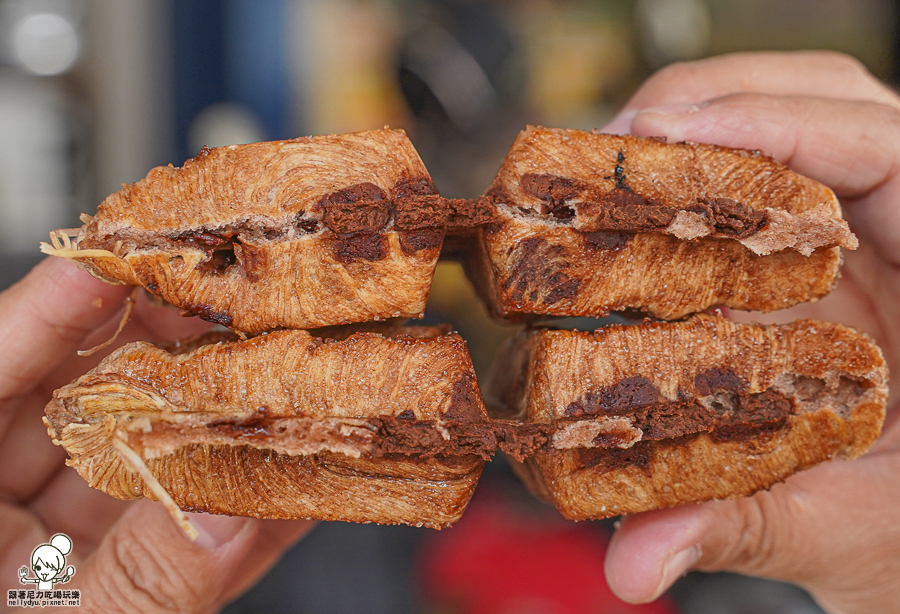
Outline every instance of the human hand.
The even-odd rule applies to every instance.
[[[0,545],[0,576],[10,588],[18,585],[14,570],[24,561],[31,562],[31,551],[55,533],[67,533],[75,544],[68,561],[79,571],[72,581],[59,588],[80,589],[82,607],[98,612],[209,612],[217,610],[249,588],[281,555],[289,545],[314,526],[308,521],[267,521],[202,514],[187,514],[201,535],[192,543],[160,504],[148,501],[124,502],[90,488],[74,470],[64,467],[65,452],[52,443],[40,418],[54,390],[94,367],[101,357],[78,358],[75,349],[88,348],[109,338],[116,328],[129,288],[101,283],[63,259],[49,257],[16,285],[0,295]],[[195,319],[182,319],[173,309],[153,306],[141,299],[120,340],[169,340],[199,332],[210,326]]]
[[[850,57],[828,52],[738,54],[669,67],[650,77],[607,130],[761,150],[796,171],[829,185],[840,199],[845,217],[861,242],[857,252],[846,252],[841,281],[824,300],[768,315],[732,313],[733,318],[772,322],[808,317],[847,323],[872,335],[883,350],[892,373],[900,369],[900,98]],[[623,599],[637,603],[654,599],[688,569],[727,570],[790,581],[804,586],[827,609],[834,612],[900,612],[900,523],[895,513],[900,507],[900,421],[895,407],[900,389],[898,378],[892,378],[887,422],[881,439],[867,455],[854,461],[834,461],[809,470],[752,497],[656,511],[624,518],[607,552],[607,575],[610,586]]]

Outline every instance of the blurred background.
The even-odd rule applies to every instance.
[[[141,179],[152,166],[183,162],[204,147],[391,126],[406,128],[444,197],[474,197],[485,190],[516,133],[527,123],[585,129],[602,127],[649,73],[669,63],[739,50],[826,48],[851,53],[887,82],[900,82],[900,3],[893,0],[75,0],[0,0],[0,288],[10,285],[39,260],[37,245],[51,229],[70,227],[119,185]],[[459,524],[447,531],[340,524],[322,525],[250,593],[227,608],[228,613],[256,612],[615,613],[814,613],[820,611],[801,590],[785,585],[724,574],[691,574],[656,604],[631,608],[612,599],[602,577],[602,559],[611,523],[568,523],[526,493],[499,460],[489,464],[469,511]],[[427,312],[429,321],[450,321],[469,341],[477,371],[483,374],[497,345],[516,330],[489,322],[455,263],[441,263]]]

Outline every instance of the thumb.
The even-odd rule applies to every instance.
[[[873,578],[900,577],[900,532],[894,512],[900,505],[900,455],[895,442],[884,442],[867,455],[855,461],[835,461],[805,472],[752,497],[650,512],[625,518],[611,541],[607,555],[607,576],[610,587],[619,597],[630,602],[651,602],[690,568],[708,571],[726,570],[798,583],[811,591],[818,600],[842,612],[900,612],[895,586],[887,586]]]
[[[644,109],[637,113],[631,123],[633,134],[647,136],[665,136],[671,141],[693,141],[746,149],[758,149],[800,173],[827,184],[840,197],[859,197],[882,187],[897,175],[897,162],[900,157],[900,112],[894,107],[871,102],[840,100],[797,96],[772,96],[744,93],[730,95],[696,104],[676,104]]]
[[[170,517],[162,505],[148,501],[138,501],[133,504],[105,537],[97,550],[77,571],[77,588],[81,589],[82,602],[90,611],[159,613],[164,612],[195,613],[214,611],[223,595],[229,591],[231,582],[253,546],[258,530],[258,523],[250,519],[204,514],[187,514],[200,535],[193,543]]]

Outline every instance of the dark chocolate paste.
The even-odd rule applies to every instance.
[[[685,435],[659,440],[648,439],[637,442],[629,448],[577,448],[576,453],[576,462],[580,468],[595,468],[604,473],[634,466],[647,474],[651,474],[651,464],[656,451],[661,446],[685,446],[703,433],[691,433]],[[708,433],[710,440],[717,444],[732,442],[768,442],[777,434],[790,428],[790,424],[785,416],[779,419],[756,423],[735,424],[718,428]]]
[[[683,210],[699,214],[707,223],[712,234],[742,239],[755,234],[769,222],[767,214],[731,199],[723,198],[698,198],[696,202],[686,207],[676,207],[665,205],[635,192],[627,183],[624,171],[624,157],[620,152],[613,176],[605,177],[616,185],[610,190],[598,190],[575,180],[548,174],[525,173],[519,182],[525,193],[542,201],[540,214],[566,222],[572,220],[576,214],[586,216],[579,228],[590,233],[605,232],[635,233],[664,231],[672,222],[679,211]],[[493,198],[509,203],[513,201],[498,191]],[[577,197],[580,202],[570,206],[569,201]]]
[[[576,450],[576,464],[582,468],[598,468],[602,473],[631,466],[648,472],[655,448],[658,444],[654,441],[638,441],[633,446],[624,449],[616,448],[580,448]]]
[[[537,452],[554,452],[550,445],[552,435],[557,431],[557,425],[548,423],[530,423],[495,421],[447,421],[442,423],[443,430],[449,435],[449,440],[445,438],[435,422],[430,420],[410,421],[388,416],[368,420],[377,429],[376,456],[387,454],[403,454],[421,457],[478,455],[487,460],[499,449],[520,461]]]
[[[368,446],[370,457],[404,455],[417,458],[475,456],[487,459],[500,449],[520,461],[536,453],[555,454],[561,452],[552,445],[554,434],[580,420],[593,420],[598,416],[629,416],[644,433],[643,439],[627,449],[619,448],[623,438],[615,433],[602,433],[595,438],[592,448],[575,448],[579,465],[610,470],[630,465],[647,470],[657,445],[683,444],[706,431],[714,442],[767,440],[789,425],[788,417],[797,411],[791,399],[773,389],[751,394],[737,392],[746,387],[733,372],[717,368],[700,374],[695,378],[708,393],[702,397],[673,401],[660,401],[659,391],[648,379],[639,376],[629,377],[612,386],[588,395],[566,407],[566,418],[548,423],[523,422],[516,420],[482,420],[475,384],[470,376],[457,381],[447,410],[439,423],[433,420],[418,420],[412,411],[366,419],[365,424],[372,437],[349,436],[348,441]],[[207,425],[239,440],[261,441],[284,432],[291,418],[271,418],[263,407],[252,416],[242,420],[218,420]]]
[[[374,184],[367,182],[356,184],[326,195],[313,207],[313,211],[322,211],[321,223],[302,211],[288,224],[278,220],[256,220],[170,233],[125,231],[117,235],[85,236],[80,241],[80,248],[114,250],[118,241],[126,251],[150,248],[177,249],[188,247],[203,250],[208,256],[198,267],[204,274],[217,275],[234,265],[246,266],[238,251],[241,244],[281,240],[290,235],[318,233],[323,227],[332,234],[335,257],[345,263],[356,259],[379,260],[387,256],[387,243],[382,237],[391,221],[399,234],[401,249],[408,255],[424,249],[439,249],[450,218],[460,227],[472,226],[467,217],[486,219],[490,217],[490,202],[482,200],[470,201],[444,199],[439,196],[431,180],[426,177],[401,179],[392,189],[392,196]]]
[[[714,367],[697,374],[694,379],[694,385],[699,395],[706,396],[717,390],[726,390],[738,392],[742,391],[746,389],[746,385],[732,370]]]
[[[545,215],[550,215],[555,218],[562,221],[570,220],[575,217],[575,210],[567,205],[567,201],[578,194],[583,189],[573,180],[547,174],[526,173],[520,180],[520,184],[524,192],[543,201],[541,213]]]
[[[787,418],[796,411],[792,400],[772,389],[759,393],[741,395],[731,390],[715,389],[712,395],[726,395],[727,401],[717,406],[714,400],[702,405],[698,399],[670,402],[658,402],[658,390],[647,379],[635,376],[569,405],[566,411],[567,418],[550,423],[533,423],[514,420],[481,420],[474,382],[466,377],[457,383],[448,408],[440,423],[433,420],[419,420],[408,410],[396,416],[386,415],[365,420],[375,438],[360,442],[374,447],[372,457],[399,454],[423,458],[474,455],[487,459],[500,449],[520,461],[538,452],[552,454],[561,452],[552,446],[552,438],[556,432],[579,420],[592,420],[597,416],[631,416],[644,433],[643,440],[626,449],[619,448],[623,440],[614,433],[604,433],[597,436],[593,448],[575,448],[582,464],[612,469],[627,465],[648,467],[655,445],[661,441],[688,441],[700,433],[709,432],[714,442],[737,441],[770,437],[788,425]],[[243,421],[221,420],[207,425],[240,439],[259,440],[285,430],[279,423],[291,418],[271,419],[262,411]]]
[[[521,461],[539,451],[554,452],[549,443],[558,426],[548,423],[524,423],[513,421],[454,420],[441,421],[440,427],[434,420],[417,420],[412,412],[404,412],[396,416],[384,416],[366,419],[367,428],[375,435],[371,440],[350,434],[341,437],[347,442],[374,447],[369,456],[378,457],[397,454],[421,458],[465,456],[473,455],[488,459],[500,449]],[[261,442],[286,431],[290,418],[273,418],[258,413],[245,420],[218,420],[206,426],[240,441]]]
[[[519,251],[514,258],[515,265],[510,274],[503,282],[501,286],[504,291],[512,290],[510,299],[517,304],[523,303],[527,294],[528,300],[532,303],[540,302],[546,305],[552,305],[566,299],[574,298],[577,294],[582,280],[571,277],[562,270],[568,266],[565,249],[561,246],[548,244],[543,237],[529,237],[511,248]],[[538,289],[542,289],[545,293],[541,298],[538,294]]]
[[[442,419],[449,421],[476,421],[480,420],[480,410],[479,399],[480,395],[474,380],[470,375],[464,374],[460,380],[455,383],[449,406],[442,416]]]
[[[385,193],[376,185],[369,183],[361,183],[324,196],[314,208],[314,210],[323,210],[323,224],[338,236],[356,234],[369,234],[380,233],[391,217]]]
[[[344,265],[359,259],[373,261],[381,260],[387,257],[388,251],[387,238],[382,234],[355,233],[341,236],[335,239],[332,248],[336,259]]]
[[[613,231],[598,231],[594,232],[579,232],[585,247],[591,250],[606,250],[615,252],[623,248],[634,235],[630,233]]]
[[[725,427],[750,426],[780,420],[797,413],[797,406],[788,396],[773,389],[751,394],[740,393],[746,386],[733,372],[723,369],[711,369],[697,375],[695,384],[701,397],[675,401],[660,400],[659,390],[648,380],[640,376],[629,377],[610,387],[586,394],[583,399],[570,403],[565,410],[565,416],[572,418],[595,416],[627,416],[632,418],[634,426],[643,431],[643,440],[663,440],[703,431],[714,431]]]

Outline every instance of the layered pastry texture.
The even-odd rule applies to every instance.
[[[482,471],[485,450],[496,447],[465,344],[458,335],[431,328],[396,328],[391,335],[355,332],[342,339],[323,339],[302,331],[278,331],[243,341],[203,338],[165,349],[143,342],[123,346],[86,375],[57,391],[46,412],[49,433],[71,456],[69,462],[91,486],[123,499],[158,496],[150,483],[156,480],[182,510],[272,518],[304,518],[445,526],[460,516]],[[154,476],[148,481],[120,452],[123,443]]]
[[[76,261],[95,276],[110,282],[140,285],[181,309],[183,314],[197,316],[249,334],[280,328],[308,328],[397,317],[421,317],[452,204],[440,198],[416,151],[402,130],[383,130],[206,149],[180,167],[158,167],[145,178],[109,196],[79,230],[55,232],[43,251]]]
[[[142,286],[190,316],[198,316],[240,333],[219,333],[166,347],[137,342],[117,350],[86,375],[57,391],[46,410],[48,431],[89,484],[119,498],[159,497],[178,519],[179,509],[236,515],[445,526],[460,517],[487,458],[502,450],[532,489],[575,520],[752,493],[833,456],[855,457],[875,441],[883,419],[886,375],[882,355],[866,336],[837,325],[808,321],[777,327],[739,325],[705,315],[679,323],[607,328],[591,333],[531,329],[519,335],[500,354],[488,384],[493,415],[488,417],[463,339],[441,328],[385,326],[372,321],[422,316],[439,252],[459,258],[494,316],[511,319],[634,311],[674,320],[713,306],[769,311],[821,297],[834,285],[843,247],[857,247],[831,191],[756,152],[577,131],[528,128],[519,135],[486,195],[472,200],[442,199],[403,131],[383,130],[206,149],[179,168],[162,167],[107,198],[80,229],[55,231],[44,252],[73,260],[101,280]]]
[[[517,472],[535,493],[553,503],[567,519],[598,518],[705,500],[746,495],[768,487],[796,472],[834,457],[853,458],[868,449],[880,433],[887,395],[885,363],[879,349],[866,335],[836,324],[807,320],[771,327],[737,324],[718,317],[699,316],[684,322],[607,327],[591,333],[540,329],[520,333],[500,354],[485,389],[492,414],[538,424],[577,419],[570,431],[558,430],[556,438],[565,438],[571,448],[537,452],[522,462],[513,462]]]
[[[826,186],[795,173],[758,152],[689,143],[667,143],[663,140],[531,127],[519,134],[486,196],[494,210],[493,222],[479,227],[477,241],[466,257],[468,273],[495,315],[513,319],[532,314],[601,316],[613,311],[637,311],[665,319],[675,319],[716,306],[767,312],[824,296],[834,284],[840,262],[840,247],[855,248],[858,242],[841,217],[838,201]]]
[[[529,127],[519,135],[485,196],[469,200],[441,198],[408,137],[400,130],[382,130],[206,149],[179,168],[161,167],[106,199],[80,229],[54,231],[44,252],[72,259],[102,280],[140,285],[190,314],[250,335],[278,328],[310,328],[421,315],[446,232],[456,238],[446,250],[462,260],[493,315],[515,319],[537,314],[597,316],[628,309],[671,320],[715,306],[770,311],[823,296],[833,286],[840,262],[840,247],[856,248],[856,240],[841,218],[839,204],[829,188],[799,175],[759,153],[698,144],[668,144],[661,140]]]

